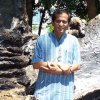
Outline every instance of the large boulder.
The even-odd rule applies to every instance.
[[[0,3],[0,100],[31,100],[31,97],[26,95],[28,95],[28,89],[31,84],[33,84],[36,79],[35,78],[36,76],[34,71],[33,66],[30,65],[32,55],[33,55],[34,48],[34,44],[38,36],[32,34],[30,26],[28,24],[28,18],[26,13],[24,13],[25,7],[25,1],[27,0],[1,0]]]
[[[85,29],[85,37],[81,39],[79,39],[79,40],[81,47],[81,56],[82,60],[81,65],[81,69],[74,74],[76,74],[75,77],[75,88],[76,86],[75,93],[75,100],[100,100],[100,14],[98,15],[94,18],[89,21],[88,24]],[[95,94],[96,90],[97,92],[99,89],[99,93]],[[97,99],[98,97],[99,95],[99,99]],[[91,95],[91,96],[88,95],[92,94]]]

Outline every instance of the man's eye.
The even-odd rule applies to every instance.
[[[56,20],[56,23],[61,23],[62,22],[64,24],[68,23],[66,22],[68,21],[60,20]]]
[[[66,24],[68,22],[66,21],[62,21],[62,23]]]
[[[56,20],[56,23],[60,23],[62,21],[60,20]]]

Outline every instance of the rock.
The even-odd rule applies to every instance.
[[[34,83],[35,79],[34,77],[36,77],[34,73],[34,70],[32,66],[30,67],[29,67],[33,53],[34,49],[34,44],[37,38],[37,36],[32,34],[31,29],[28,23],[28,17],[25,10],[26,2],[22,0],[12,0],[14,1],[8,0],[9,1],[3,0],[5,1],[0,1],[0,40],[0,100],[32,100],[33,98],[30,94],[30,97],[27,93],[29,87]],[[31,71],[31,75],[30,73]]]
[[[0,91],[0,100],[25,100],[25,93],[24,92],[25,90],[26,89],[20,86],[19,88],[16,88],[8,90],[5,91],[5,90]]]
[[[83,98],[86,96],[91,93],[92,96],[94,92],[94,91],[99,90],[100,90],[100,14],[88,22],[88,24],[85,29],[85,37],[81,39],[79,39],[79,40],[81,47],[81,59],[82,57],[81,69],[74,74],[76,74],[75,77],[75,87],[76,85],[75,94],[75,100],[94,100],[92,99],[97,97],[90,96],[90,98],[89,99]],[[100,100],[98,99],[93,99],[96,100]]]
[[[9,79],[10,78],[20,77],[21,76],[25,74],[25,71],[20,69],[15,68],[17,69],[13,68],[15,69],[10,69],[10,68],[7,70],[0,70],[0,77],[5,77]]]
[[[23,52],[23,50],[21,48],[17,47],[7,47],[7,51],[14,53],[17,53],[22,54]]]
[[[81,17],[71,17],[71,20],[69,25],[69,29],[67,31],[68,33],[73,35],[77,37],[77,38],[81,38],[85,37],[85,33],[84,28],[86,27],[87,23],[88,22],[84,19],[79,18]]]
[[[0,50],[0,54],[1,58],[3,56],[13,57],[11,56],[21,56],[21,54],[19,53],[14,53],[10,52],[5,49],[1,50],[3,51]]]

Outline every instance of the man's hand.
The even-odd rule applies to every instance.
[[[62,74],[67,75],[71,73],[71,69],[69,65],[59,62],[55,62],[49,63],[48,61],[48,68],[50,69],[50,73],[55,74]]]
[[[50,63],[52,62],[48,63],[48,68],[50,69],[50,73],[55,74],[62,74],[62,68],[61,70],[56,62],[54,62]]]
[[[71,73],[70,66],[66,64],[59,62],[47,62],[47,66],[41,66],[41,70],[48,73],[55,74],[61,74],[66,75]]]
[[[71,67],[69,65],[59,62],[58,65],[61,70],[62,70],[64,75],[70,74],[71,72]]]
[[[45,72],[52,74],[62,74],[62,70],[58,67],[57,63],[52,62],[51,64],[51,62],[47,62],[47,65],[45,66],[40,66],[40,69]]]

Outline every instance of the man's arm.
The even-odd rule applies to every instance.
[[[74,38],[73,49],[73,62],[70,66],[71,73],[72,72],[73,72],[80,69],[81,58],[80,51],[80,45],[78,40],[75,36]]]
[[[45,72],[53,74],[62,74],[66,75],[71,73],[79,69],[80,67],[80,65],[78,64],[71,66],[68,65],[60,62],[36,62],[38,63],[33,63],[33,65],[35,69],[39,69]]]
[[[59,68],[63,71],[64,75],[70,74],[71,73],[80,69],[80,64],[75,64],[71,66],[70,65],[59,62],[58,63]]]
[[[62,69],[60,69],[58,65],[56,64],[58,63],[51,62],[53,63],[47,62],[37,62],[32,64],[35,69],[39,69],[45,72],[53,74],[62,74],[62,72],[63,74]]]
[[[72,72],[76,71],[80,69],[80,64],[77,64],[70,66],[71,73]]]

